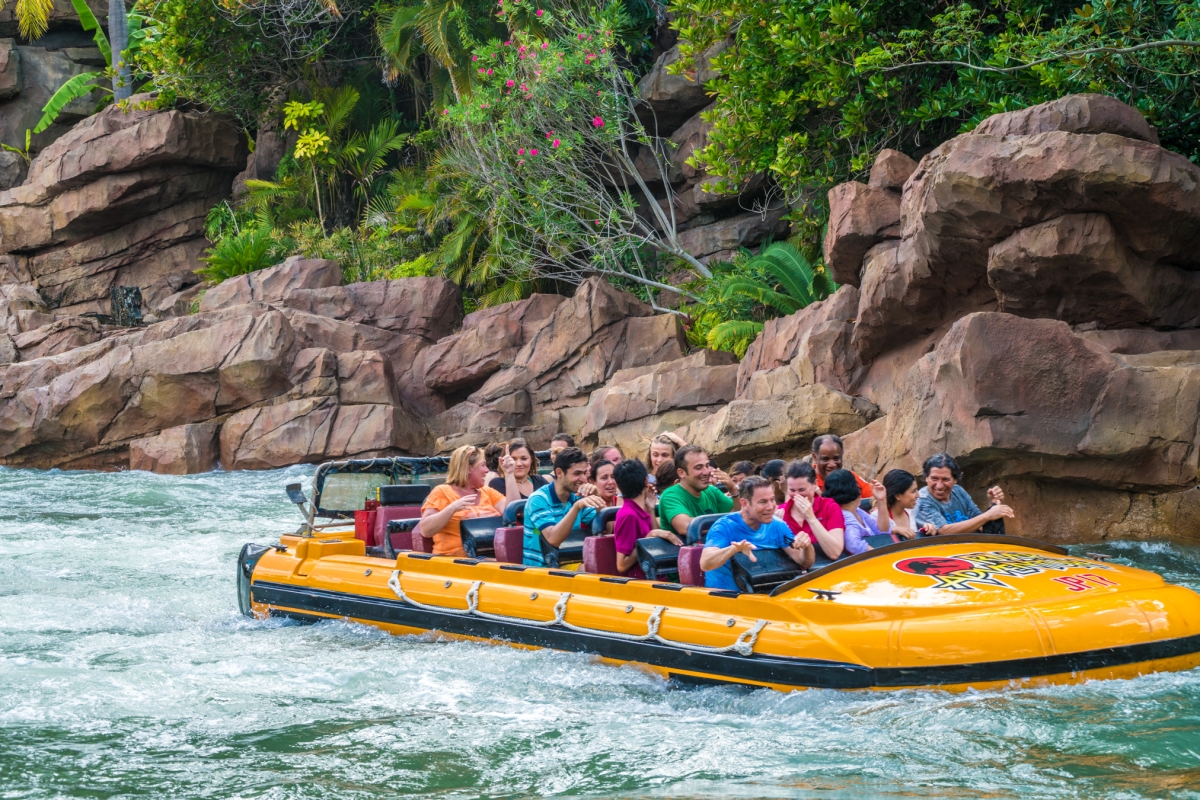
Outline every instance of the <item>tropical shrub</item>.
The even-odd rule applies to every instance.
[[[1105,92],[1137,107],[1156,125],[1165,146],[1200,158],[1200,7],[1194,0],[1111,0],[1081,5],[1040,0],[980,0],[967,4],[872,0],[855,5],[827,0],[672,0],[684,57],[676,66],[683,71],[695,67],[694,56],[731,35],[734,43],[713,60],[722,77],[709,83],[717,104],[707,116],[714,125],[706,146],[693,155],[722,190],[766,170],[799,209],[793,215],[809,244],[817,242],[826,213],[825,193],[834,184],[863,175],[879,150],[887,146],[917,155],[992,114],[1031,105],[1074,92]]]
[[[200,259],[208,265],[196,271],[206,279],[215,282],[246,274],[272,266],[282,260],[283,250],[270,228],[251,226],[223,237]]]
[[[762,330],[765,319],[789,315],[831,295],[838,288],[821,264],[816,265],[791,242],[768,242],[761,246],[758,255],[744,248],[732,262],[718,262],[710,264],[715,278],[701,288],[701,300],[687,309],[692,322],[688,336],[693,346],[732,351],[740,358]]]

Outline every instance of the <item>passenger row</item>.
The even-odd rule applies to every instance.
[[[890,470],[881,481],[867,481],[842,466],[843,444],[838,436],[821,436],[814,440],[812,461],[770,461],[760,469],[745,461],[734,465],[732,476],[717,468],[703,449],[663,434],[651,441],[645,461],[626,459],[617,447],[598,447],[589,458],[563,434],[552,442],[553,474],[538,475],[534,450],[521,438],[485,449],[463,445],[451,455],[446,482],[430,489],[420,485],[383,487],[380,492],[395,500],[376,509],[360,535],[391,553],[403,548],[440,555],[490,557],[525,565],[571,568],[635,578],[676,581],[731,591],[752,591],[837,559],[917,536],[975,532],[1004,533],[1004,519],[1014,516],[998,486],[988,490],[989,508],[982,512],[958,483],[962,472],[952,457],[942,452],[928,459],[922,468],[926,486],[918,490],[916,477],[903,470]]]

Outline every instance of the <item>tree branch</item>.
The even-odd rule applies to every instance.
[[[967,68],[982,72],[1009,74],[1051,62],[1097,54],[1123,55],[1145,50],[1175,47],[1200,48],[1200,41],[1182,40],[1161,40],[1163,41],[1148,42],[1126,48],[1100,47],[1066,52],[1012,67],[994,67],[953,60],[941,61],[927,61],[911,62],[880,69],[881,72],[887,73],[915,67],[932,66],[951,66]]]

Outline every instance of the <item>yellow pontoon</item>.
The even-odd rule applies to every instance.
[[[931,537],[884,546],[795,577],[764,594],[734,592],[472,558],[443,557],[410,551],[383,558],[350,530],[323,529],[312,522],[321,505],[319,485],[303,529],[272,546],[246,545],[239,560],[239,593],[243,612],[259,617],[279,615],[305,620],[348,619],[401,635],[437,631],[448,636],[591,653],[614,663],[632,663],[681,682],[742,684],[788,690],[799,688],[987,687],[1013,682],[1069,682],[1193,668],[1200,664],[1200,595],[1147,571],[1070,554],[1062,548],[1016,537],[977,535]]]

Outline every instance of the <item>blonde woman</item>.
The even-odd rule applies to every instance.
[[[664,462],[673,462],[674,456],[677,449],[687,443],[673,433],[662,433],[655,436],[650,442],[645,462],[649,475],[656,475],[658,469]]]
[[[463,519],[501,516],[508,502],[503,494],[485,485],[485,479],[488,469],[483,450],[475,446],[467,445],[457,448],[451,455],[446,482],[433,488],[422,506],[422,514],[419,530],[421,535],[434,540],[433,554],[463,557],[466,555],[462,545],[460,524]],[[512,456],[504,456],[500,462],[501,471],[508,476],[514,467]]]

